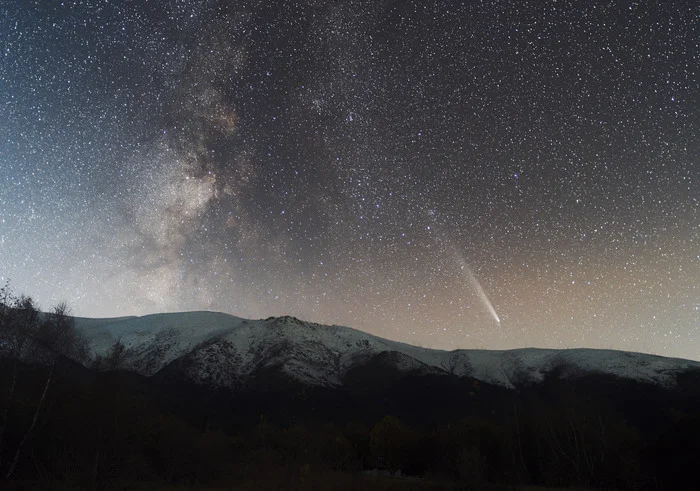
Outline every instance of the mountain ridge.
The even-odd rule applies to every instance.
[[[593,373],[605,374],[668,387],[675,387],[677,374],[700,369],[700,362],[641,353],[589,348],[558,349],[544,348],[520,348],[509,350],[462,349],[449,351],[424,348],[386,339],[351,328],[335,325],[328,326],[305,321],[289,316],[252,320],[217,312],[197,311],[108,319],[76,318],[76,326],[85,334],[92,349],[97,355],[104,355],[115,342],[120,341],[127,349],[124,367],[151,376],[167,367],[180,372],[193,382],[232,389],[240,388],[249,379],[262,370],[274,370],[304,385],[337,388],[343,386],[343,379],[349,370],[367,363],[381,353],[399,353],[390,361],[399,372],[417,372],[471,377],[479,381],[511,389],[543,381],[547,375],[557,373],[560,378],[574,378]]]

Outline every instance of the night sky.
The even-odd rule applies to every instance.
[[[435,348],[591,347],[621,349],[700,359],[700,50],[699,7],[695,1],[261,1],[22,1],[3,1],[0,7],[0,277],[47,308],[65,299],[76,315],[98,317],[190,310],[215,310],[253,318],[287,314],[311,321],[351,326],[387,338]]]

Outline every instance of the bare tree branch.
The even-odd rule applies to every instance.
[[[55,364],[54,362],[52,365],[39,401],[35,410],[31,425],[20,442],[17,448],[12,462],[5,477],[7,479],[11,478],[11,477],[14,472],[22,449],[24,445],[33,432],[35,426],[45,398],[52,380]]]

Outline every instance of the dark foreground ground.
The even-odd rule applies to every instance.
[[[674,390],[596,375],[572,381],[553,376],[541,384],[517,391],[489,386],[468,378],[410,375],[376,369],[348,374],[344,390],[308,389],[272,373],[263,375],[240,392],[214,391],[184,383],[166,371],[149,378],[122,371],[100,372],[63,360],[50,368],[0,360],[0,489],[320,489],[420,490],[457,489],[529,490],[550,489],[694,489],[700,454],[700,373],[685,373]]]

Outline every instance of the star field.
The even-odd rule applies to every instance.
[[[602,347],[700,359],[700,106],[698,9],[694,2],[472,1],[467,2],[329,1],[84,1],[9,1],[0,8],[0,275],[47,307],[65,298],[77,315],[96,317],[207,309],[255,318],[286,314],[317,322],[346,325],[392,339],[436,348]]]

